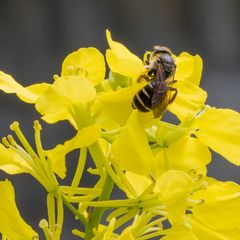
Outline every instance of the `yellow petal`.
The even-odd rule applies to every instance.
[[[86,78],[79,76],[81,77],[62,77],[54,81],[53,88],[57,94],[63,98],[67,101],[71,103],[76,103],[74,104],[85,102],[89,102],[93,100],[94,100],[96,94],[96,90]]]
[[[125,176],[126,174],[127,179],[129,182],[133,187],[138,196],[142,194],[145,189],[151,184],[151,181],[146,177],[142,175],[136,174],[132,172],[126,171]]]
[[[25,90],[32,94],[31,95],[20,92],[17,92],[17,96],[23,101],[29,103],[35,103],[40,95],[41,95],[52,85],[45,83],[41,83],[39,84],[34,84],[27,87],[25,87]]]
[[[46,153],[48,157],[52,163],[52,166],[55,173],[61,178],[65,178],[66,174],[66,167],[65,162],[66,154],[67,154],[75,149],[79,149],[83,147],[86,147],[94,143],[100,137],[101,129],[99,125],[96,124],[82,129],[78,131],[78,133],[71,139],[67,141],[62,145],[60,144],[58,145],[54,148],[50,150],[47,150]]]
[[[229,109],[225,109],[207,108],[204,113],[201,114],[195,121],[193,127],[199,129],[195,134],[199,139],[203,143],[207,145],[216,152],[220,154],[232,163],[236,165],[240,165],[240,115],[239,113]]]
[[[202,199],[204,202],[201,204],[196,204],[192,210],[194,216],[206,225],[216,230],[229,230],[237,228],[240,226],[240,218],[239,220],[240,211],[239,207],[240,203],[240,187],[238,184],[231,182],[218,182],[210,186],[205,190],[199,191],[194,194],[194,199]],[[221,221],[218,220],[221,219]]]
[[[173,86],[176,87],[178,91],[177,96],[173,103],[169,105],[168,110],[175,114],[181,121],[183,121],[189,118],[191,118],[203,108],[207,97],[207,93],[204,90],[190,82],[184,81],[179,81]]]
[[[136,110],[132,112],[132,113],[127,123],[125,129],[124,127],[117,139],[113,143],[112,148],[112,152],[115,158],[123,169],[142,175],[146,175],[153,174],[155,170],[155,168],[153,160],[153,156],[150,148],[148,142],[147,136],[144,130],[140,124]]]
[[[165,236],[162,238],[160,239],[163,240],[203,240],[198,238],[192,233],[187,231],[179,231],[181,232],[174,233],[168,234],[170,235]],[[209,238],[208,240],[210,240]]]
[[[75,129],[77,129],[76,125],[72,117],[68,111],[66,110],[68,109],[63,108],[56,112],[48,114],[46,114],[43,116],[42,117],[43,120],[50,124],[58,122],[58,121],[67,120],[73,125]]]
[[[190,137],[191,136],[186,136],[181,139],[167,148],[165,150],[165,156],[163,153],[164,150],[160,151],[155,157],[159,167],[163,172],[165,168],[164,163],[164,157],[168,159],[171,169],[180,170],[187,172],[194,169],[198,174],[206,175],[207,170],[206,166],[211,160],[211,153],[206,145],[202,144],[198,139]]]
[[[140,75],[144,72],[146,71],[146,70],[143,65],[141,60],[137,56],[132,53],[123,45],[122,44],[112,40],[111,35],[111,34],[107,29],[106,34],[108,43],[111,49],[108,49],[106,53],[106,57],[109,67],[113,72],[118,73],[125,76],[132,77],[134,81]]]
[[[5,181],[0,181],[0,232],[6,236],[10,239],[19,240],[30,240],[35,239],[33,238],[38,239],[38,235],[22,218],[19,212],[15,202],[15,198],[14,189],[11,183],[7,180]]]
[[[88,48],[81,48],[78,50],[68,55],[64,60],[62,66],[62,71],[61,75],[64,76],[80,76],[87,77],[90,82],[95,86],[99,84],[100,82],[104,80],[105,74],[105,63],[103,55],[96,48],[90,47]]]
[[[82,77],[63,77],[56,79],[52,86],[47,89],[44,94],[39,97],[36,103],[36,109],[42,114],[48,114],[55,113],[73,104],[86,103],[91,101],[95,98],[96,92],[94,88],[91,84],[86,78]]]
[[[21,98],[25,101],[31,103],[35,101],[38,96],[32,92],[25,88],[14,80],[11,75],[9,75],[1,71],[0,72],[0,89],[6,93],[15,93],[19,95],[20,96],[26,96]]]
[[[182,171],[174,170],[169,170],[165,172],[164,172],[158,180],[157,183],[157,188],[158,188],[163,201],[166,206],[168,214],[168,217],[172,225],[178,225],[184,222],[185,213],[187,205],[187,199],[190,194],[192,191],[193,186],[193,182],[189,175]]]
[[[201,57],[198,55],[193,56],[189,54],[186,52],[182,52],[177,58],[176,56],[176,61],[177,67],[175,77],[176,80],[183,80],[188,81],[198,86],[199,86],[201,78],[203,65]]]
[[[240,232],[239,228],[238,228],[231,230],[215,230],[208,226],[204,223],[200,221],[192,215],[188,215],[188,218],[192,227],[192,232],[197,236],[199,240],[205,239],[214,240],[239,240],[240,238]]]
[[[22,168],[16,165],[10,164],[7,164],[0,166],[0,169],[7,173],[8,174],[12,174],[10,175],[14,174],[27,173],[25,172],[27,171]]]
[[[132,106],[132,102],[134,95],[145,85],[143,84],[135,84],[134,86],[123,88],[116,91],[112,92],[105,93],[97,97],[98,102],[102,105],[102,110],[109,118],[122,126],[126,124],[128,118],[133,110]]]

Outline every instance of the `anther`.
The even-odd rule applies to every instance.
[[[34,122],[34,126],[33,127],[35,131],[39,130],[43,130],[42,129],[41,125],[38,120],[35,120]]]
[[[13,131],[14,131],[19,128],[19,122],[15,121],[10,125],[10,129]]]
[[[2,140],[3,145],[8,148],[11,146],[6,137],[3,137]]]
[[[13,146],[16,147],[17,145],[17,144],[12,135],[8,135],[7,138],[8,142]]]
[[[43,229],[48,228],[48,223],[46,219],[42,219],[39,223],[39,227]]]
[[[189,199],[187,199],[189,204],[191,205],[195,204],[199,205],[204,203],[205,202],[204,199],[194,200],[196,199],[187,198]]]
[[[60,77],[56,74],[54,74],[53,77],[54,81],[58,80]]]

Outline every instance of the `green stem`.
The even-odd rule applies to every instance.
[[[85,204],[92,207],[102,208],[102,207],[106,208],[110,208],[127,207],[133,207],[137,206],[137,203],[135,199],[128,199],[124,200],[114,200],[104,201],[100,201],[86,202]]]
[[[125,192],[126,192],[126,187],[120,180],[117,175],[113,170],[112,166],[109,164],[109,160],[105,157],[98,143],[95,143],[90,146],[89,145],[89,150],[92,157],[98,169],[102,167],[102,165],[103,165],[107,172],[111,177],[114,181],[115,183],[119,188]],[[99,164],[101,166],[98,166]],[[97,164],[98,162],[98,165]]]
[[[76,196],[70,197],[66,196],[66,200],[69,202],[74,203],[78,203],[83,202],[90,201],[95,198],[96,198],[101,194],[89,194],[91,195],[81,196]]]
[[[76,187],[75,194],[78,195],[82,195],[87,194],[85,195],[92,194],[100,195],[100,194],[102,190],[100,187],[88,188],[82,188],[78,187],[77,189]],[[60,186],[59,188],[62,193],[63,191],[63,193],[68,195],[71,190],[71,187],[67,186]]]
[[[71,203],[70,204],[62,193],[61,195],[63,202],[63,203],[73,214],[74,212],[74,215],[78,217],[81,222],[82,222],[84,226],[87,226],[87,220],[84,215],[82,215]]]
[[[135,190],[131,184],[129,182],[126,176],[123,172],[123,170],[122,170],[114,159],[111,160],[113,165],[114,169],[118,175],[122,182],[126,187],[131,194],[136,198],[137,196],[137,194]]]
[[[88,223],[86,231],[86,240],[88,240],[92,239],[93,235],[93,231],[92,233],[93,228],[97,228],[101,220],[103,214],[106,209],[107,208],[101,207],[94,209],[89,222]],[[107,175],[103,189],[103,190],[98,200],[101,201],[103,201],[109,199],[111,194],[114,183],[114,182],[110,176],[108,175]]]
[[[48,215],[49,229],[51,232],[52,233],[54,232],[55,222],[55,202],[54,195],[52,194],[48,194],[47,197],[47,207]]]

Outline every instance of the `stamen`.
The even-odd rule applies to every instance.
[[[19,146],[18,145],[16,141],[14,139],[12,135],[8,135],[7,138],[7,139],[10,144],[11,145],[15,147]]]
[[[194,199],[189,198],[187,199],[189,206],[187,207],[192,208],[193,206],[194,205],[200,205],[204,203],[206,201],[203,199],[196,200]]]
[[[15,121],[16,122],[14,122],[10,125],[10,129],[15,132],[15,133],[17,136],[19,140],[22,144],[23,146],[26,150],[31,156],[36,156],[36,154],[34,150],[32,148],[22,132],[19,126],[19,123]]]
[[[2,141],[3,145],[8,148],[10,147],[10,144],[5,136],[4,138],[3,136]]]
[[[37,150],[39,157],[43,160],[45,160],[45,157],[42,147],[40,135],[40,132],[42,129],[40,124],[39,121],[35,120],[34,122],[34,126],[33,127],[35,131],[35,142]]]
[[[202,181],[204,182],[200,182],[202,183],[194,187],[193,192],[195,192],[201,190],[206,190],[208,186],[208,183],[206,181]]]
[[[58,186],[58,183],[52,169],[51,162],[52,161],[46,161],[46,157],[43,150],[41,140],[41,132],[42,128],[40,123],[36,120],[34,121],[34,125],[33,127],[35,131],[35,141],[37,152],[39,157],[37,157],[35,158],[36,162],[39,166],[43,172],[46,177],[51,181],[49,182],[53,182],[55,186]],[[54,190],[55,192],[55,187]]]
[[[48,223],[46,219],[42,219],[39,223],[39,227],[42,228],[42,229],[47,240],[53,239],[52,238],[50,231],[48,227]]]

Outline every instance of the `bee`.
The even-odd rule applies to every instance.
[[[176,65],[172,55],[172,51],[166,47],[157,45],[153,47],[152,51],[147,55],[147,59],[145,61],[145,68],[147,69],[147,73],[139,77],[138,82],[143,78],[148,82],[150,82],[137,92],[133,98],[132,107],[142,112],[148,112],[152,110],[155,118],[159,118],[163,113],[166,109],[168,105],[174,101],[177,95],[177,89],[171,86],[177,81],[173,79],[174,77],[176,69]]]

